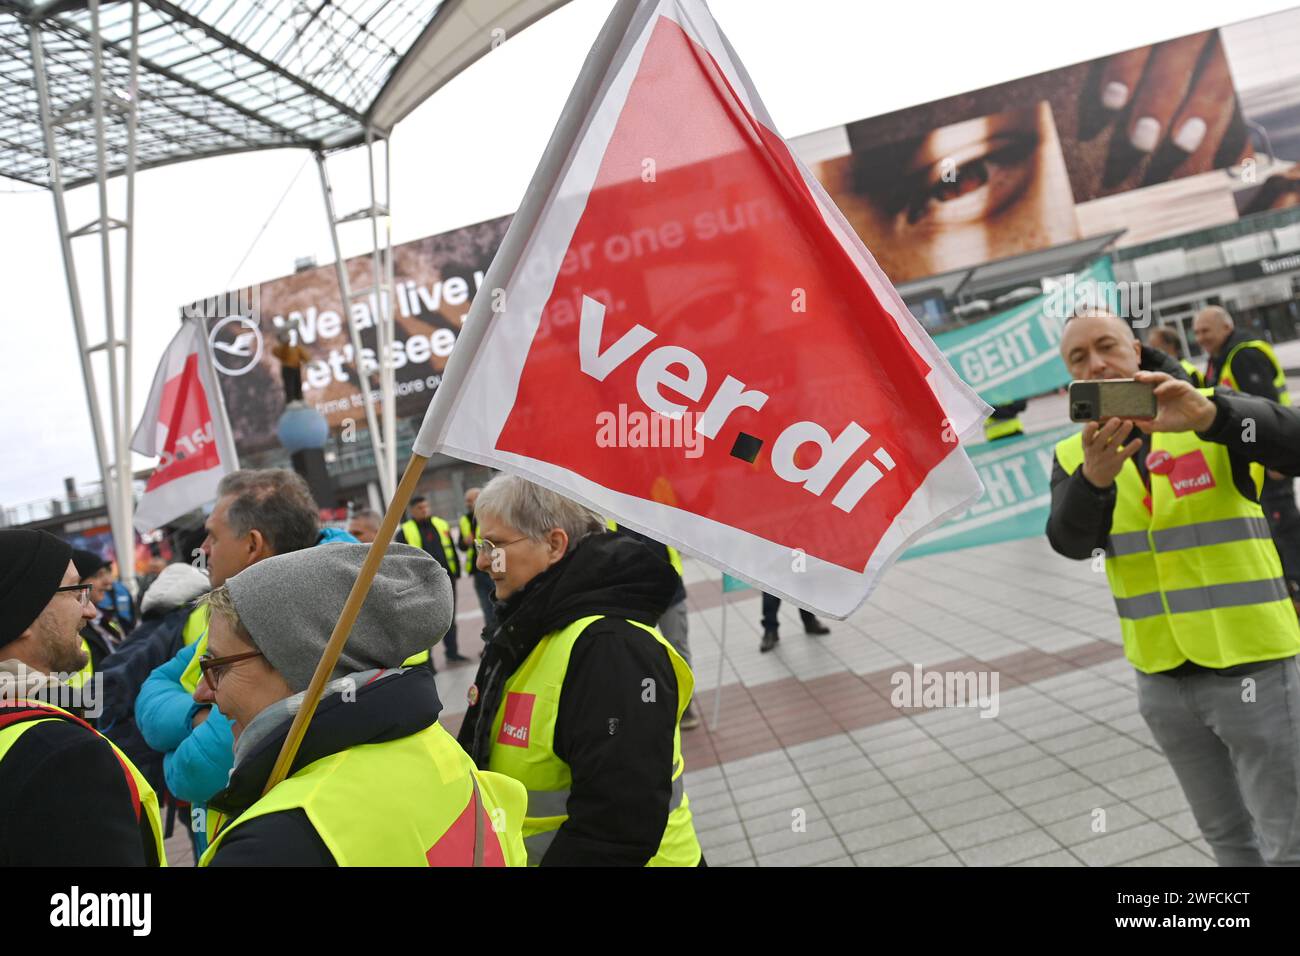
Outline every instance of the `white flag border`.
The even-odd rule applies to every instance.
[[[711,52],[753,115],[775,132],[765,110],[755,110],[752,86],[733,67],[734,54],[707,18],[715,43],[705,42],[684,9],[704,6],[699,0],[660,0],[637,7],[638,28],[626,30],[603,77],[584,103],[576,90],[565,110],[583,112],[548,195],[516,223],[529,229],[513,262],[494,263],[483,285],[490,290],[504,285],[509,322],[501,322],[478,296],[468,324],[477,326],[470,341],[462,339],[447,368],[458,373],[438,391],[413,450],[422,455],[438,452],[523,476],[715,566],[763,591],[842,620],[866,602],[883,574],[913,541],[969,507],[984,493],[976,472],[957,440],[977,428],[984,418],[953,422],[953,449],[927,476],[881,538],[862,571],[856,572],[805,554],[805,572],[793,571],[793,549],[694,513],[609,489],[560,466],[493,448],[517,399],[518,382],[555,284],[522,281],[517,265],[539,249],[568,250],[584,209],[576,203],[557,209],[556,197],[588,194],[593,184],[659,14],[669,16]],[[828,224],[865,276],[887,312],[931,366],[931,388],[946,413],[960,399],[978,408],[990,408],[956,375],[898,297],[864,247],[811,174],[790,151]],[[942,512],[926,511],[930,499],[973,486],[973,490]],[[756,570],[744,571],[715,556],[724,552],[757,555]],[[694,547],[662,529],[684,523],[703,544]],[[472,374],[485,350],[492,348],[494,375]],[[797,598],[785,587],[797,579],[808,594]],[[600,100],[608,107],[600,115],[590,107]],[[493,281],[504,271],[510,275],[504,284]],[[950,390],[935,389],[950,378]],[[474,447],[486,442],[490,453]],[[720,42],[727,55],[718,57]]]

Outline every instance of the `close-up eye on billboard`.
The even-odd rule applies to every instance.
[[[1300,133],[1300,69],[1294,56],[1276,55],[1300,29],[1300,13],[1290,12],[1141,47],[848,124],[794,141],[816,156],[811,167],[890,278],[899,284],[1123,229],[1117,248],[1300,203]]]

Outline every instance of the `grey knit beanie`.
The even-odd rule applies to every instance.
[[[235,609],[254,644],[296,693],[307,687],[371,545],[367,544],[330,544],[266,558],[226,580]],[[390,543],[331,678],[369,669],[399,667],[407,658],[436,644],[449,629],[452,618],[452,586],[445,569],[422,549]]]

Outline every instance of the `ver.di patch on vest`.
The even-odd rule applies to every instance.
[[[529,744],[530,725],[536,698],[535,694],[512,692],[507,693],[502,724],[496,742],[500,744],[527,748]]]
[[[1213,474],[1203,452],[1199,449],[1173,458],[1167,451],[1157,451],[1148,456],[1147,462],[1148,470],[1153,474],[1167,476],[1175,496],[1180,498],[1187,495],[1211,489],[1216,486]]]

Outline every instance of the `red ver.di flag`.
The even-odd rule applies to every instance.
[[[131,440],[131,448],[142,455],[160,458],[135,513],[134,524],[138,531],[149,531],[214,500],[219,479],[239,466],[209,351],[202,320],[188,317],[168,347],[157,369],[144,414]]]
[[[630,0],[618,4],[590,54],[522,205],[487,275],[413,449],[424,456],[438,451],[526,476],[794,603],[841,618],[856,609],[909,542],[979,498],[981,483],[958,441],[985,418],[990,408],[956,376],[812,175],[789,150],[702,0]]]

